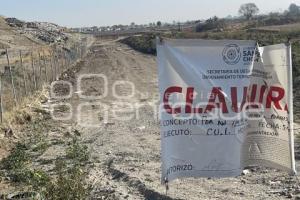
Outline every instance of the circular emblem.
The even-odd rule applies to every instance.
[[[228,46],[227,44],[222,53],[222,54],[224,62],[228,64],[229,65],[234,65],[236,64],[240,61],[241,57],[241,53],[240,48],[238,45],[234,44],[229,44]]]

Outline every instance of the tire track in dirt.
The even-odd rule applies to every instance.
[[[155,145],[151,145],[151,140],[147,140],[142,132],[145,132],[147,121],[154,121],[154,115],[149,108],[141,108],[140,114],[141,118],[128,121],[117,121],[113,116],[109,116],[108,122],[104,123],[102,116],[103,112],[99,111],[96,105],[101,103],[119,110],[119,104],[128,104],[145,103],[152,101],[156,98],[157,90],[156,69],[155,58],[152,56],[143,55],[133,51],[126,46],[113,41],[96,41],[91,48],[85,59],[81,64],[80,69],[76,71],[76,76],[72,73],[72,83],[74,83],[75,93],[83,93],[86,95],[100,95],[104,93],[102,88],[103,82],[95,79],[91,79],[82,83],[81,91],[77,91],[76,78],[84,74],[102,74],[106,76],[108,81],[108,93],[107,97],[100,100],[86,100],[74,95],[72,99],[63,101],[71,104],[73,108],[78,108],[79,104],[86,103],[94,104],[84,108],[84,112],[79,112],[75,109],[75,114],[80,116],[84,121],[88,121],[93,124],[98,124],[98,127],[86,127],[78,125],[76,116],[69,122],[73,129],[77,129],[81,132],[86,144],[90,146],[92,161],[95,167],[91,167],[89,177],[93,185],[93,196],[98,197],[99,195],[104,198],[113,199],[170,199],[170,198],[148,187],[141,181],[140,176],[136,174],[135,169],[154,159],[148,156],[142,155],[147,151],[148,155],[152,152],[156,152],[155,158],[156,162],[157,174],[159,174],[159,141],[158,126],[148,123],[148,126],[155,136]],[[112,94],[112,90],[113,84],[117,81],[128,81],[134,84],[135,94],[131,98],[123,99],[115,98]],[[117,88],[116,92],[120,95],[127,95],[132,92],[130,88]],[[107,165],[112,159],[114,164],[109,166]],[[70,80],[67,74],[63,80]]]

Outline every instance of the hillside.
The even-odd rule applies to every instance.
[[[58,71],[62,71],[62,65],[69,65],[75,62],[82,52],[86,50],[87,41],[87,37],[80,34],[72,34],[68,33],[68,30],[53,23],[39,22],[26,22],[13,18],[8,18],[0,17],[0,73],[4,85],[6,86],[3,90],[4,94],[5,110],[9,110],[12,106],[13,101],[9,98],[11,92],[8,87],[12,87],[12,78],[15,83],[16,91],[20,93],[20,98],[24,96],[24,93],[32,92],[36,89],[36,85],[42,86],[43,83],[48,81],[56,76]],[[12,73],[10,73],[9,66],[11,69]],[[25,82],[27,78],[27,86]],[[35,85],[33,83],[36,78]]]
[[[31,101],[31,103],[36,102],[42,89],[47,86],[53,81],[58,79],[61,74],[70,67],[79,62],[80,57],[84,55],[92,37],[86,35],[76,34],[70,34],[65,30],[57,25],[51,23],[37,22],[25,22],[21,21],[23,25],[19,26],[20,21],[14,18],[8,18],[0,17],[0,82],[1,86],[0,101],[0,159],[7,155],[8,152],[20,138],[24,135],[17,132],[18,126],[13,123],[23,118],[22,112],[27,111],[31,105],[24,106],[25,102]],[[7,132],[13,132],[13,138],[7,137]],[[10,59],[8,64],[7,56]],[[26,27],[29,24],[31,28]],[[13,119],[15,115],[17,119]]]
[[[14,28],[10,27],[6,22],[4,17],[0,17],[0,49],[18,47],[18,48],[26,46],[32,46],[37,45],[37,44],[26,37],[17,32]]]

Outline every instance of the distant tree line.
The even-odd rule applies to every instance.
[[[210,18],[203,22],[199,22],[196,28],[196,32],[210,31],[214,30],[217,31],[221,31],[225,29],[228,22],[234,20],[238,20],[248,22],[252,22],[248,25],[254,27],[258,26],[277,25],[285,24],[289,23],[298,22],[300,21],[300,6],[293,3],[289,6],[287,10],[281,13],[279,12],[272,12],[267,15],[258,15],[260,9],[253,3],[247,3],[240,6],[238,12],[240,16],[235,18],[231,17],[221,19],[215,16]]]
[[[259,9],[255,3],[247,3],[241,5],[238,11],[239,17],[233,17],[230,15],[225,18],[218,18],[216,15],[204,21],[197,20],[192,22],[197,24],[195,30],[196,32],[213,31],[219,32],[225,30],[228,24],[232,22],[249,22],[246,28],[254,28],[259,26],[278,25],[286,24],[296,22],[300,22],[300,7],[294,3],[290,4],[287,10],[283,12],[272,12],[266,15],[259,15]],[[159,28],[164,27],[169,25],[167,23],[163,23],[160,21],[156,21],[158,22],[149,23],[149,27],[155,27]],[[179,33],[181,30],[180,23],[176,23],[174,20],[173,26],[177,24]],[[133,21],[129,26],[133,28],[137,26]]]

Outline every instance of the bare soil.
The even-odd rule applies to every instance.
[[[116,41],[96,39],[88,54],[83,61],[81,66],[71,78],[66,75],[65,80],[72,79],[76,87],[76,78],[83,74],[105,74],[108,79],[108,96],[100,100],[86,100],[74,95],[72,99],[63,101],[70,103],[75,109],[82,103],[91,102],[96,105],[83,107],[82,112],[75,112],[83,122],[90,124],[97,124],[99,127],[86,127],[80,126],[78,120],[74,118],[64,125],[80,130],[91,151],[93,167],[89,169],[89,180],[93,187],[92,196],[97,199],[192,199],[277,199],[296,198],[300,191],[298,187],[299,183],[296,178],[276,170],[261,168],[249,169],[247,174],[235,178],[217,179],[210,179],[204,178],[196,179],[178,180],[170,184],[170,189],[166,195],[165,187],[160,184],[160,135],[158,122],[153,110],[150,106],[144,106],[140,109],[139,116],[129,121],[120,121],[110,114],[109,118],[105,123],[103,111],[96,106],[101,103],[109,106],[108,111],[112,111],[112,108],[120,103],[141,103],[145,104],[157,101],[158,91],[158,83],[155,57],[142,54],[131,49],[127,46]],[[134,83],[136,91],[134,96],[126,100],[117,99],[111,95],[114,81],[125,80]],[[87,95],[100,95],[104,93],[101,80],[89,79],[82,83],[81,91],[75,90],[76,95],[81,92]],[[125,95],[127,90],[121,89],[118,94]]]

